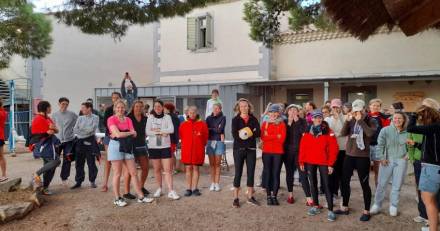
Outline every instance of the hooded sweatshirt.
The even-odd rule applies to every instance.
[[[380,132],[378,137],[377,154],[378,159],[383,160],[392,160],[401,159],[405,157],[408,152],[406,143],[408,136],[407,130],[399,131],[393,124],[389,126],[384,128]]]

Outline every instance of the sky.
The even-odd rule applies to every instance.
[[[46,8],[51,8],[59,6],[63,4],[65,0],[31,0],[31,2],[36,6],[35,11],[40,12],[47,12]]]

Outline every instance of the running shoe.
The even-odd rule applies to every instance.
[[[321,213],[320,209],[316,207],[312,207],[308,210],[307,214],[310,216],[315,216]]]
[[[162,192],[161,188],[158,188],[155,192],[153,196],[154,198],[158,198],[161,197],[162,193]]]
[[[334,212],[330,211],[328,213],[327,220],[332,222],[336,220],[336,214]]]
[[[369,214],[362,214],[361,218],[360,216],[360,221],[365,222],[369,221],[371,217],[371,215]]]
[[[234,198],[233,205],[234,208],[239,208],[240,206],[239,200],[237,197],[235,200]]]
[[[199,189],[196,189],[192,191],[192,195],[197,196],[201,196],[202,195]]]
[[[252,205],[259,206],[260,206],[260,203],[255,199],[256,198],[252,196],[252,197],[247,200],[247,203]]]
[[[128,193],[126,194],[125,195],[124,193],[123,198],[127,199],[132,200],[136,199],[136,196],[132,195],[134,194]]]
[[[293,196],[289,196],[287,200],[288,203],[290,204],[294,204],[295,201]]]
[[[168,198],[173,199],[171,200],[176,200],[180,199],[180,196],[173,190],[174,191],[170,191],[168,194]]]
[[[214,186],[214,191],[218,192],[221,191],[221,188],[219,184],[217,182]]]
[[[138,198],[137,202],[140,203],[151,203],[155,200],[152,198],[148,198],[144,196],[143,198]]]
[[[210,186],[209,190],[211,191],[215,191],[215,185],[213,182]]]
[[[192,194],[192,190],[188,189],[187,189],[184,194],[185,197],[190,197]]]
[[[124,201],[123,198],[119,197],[118,199],[115,199],[113,203],[115,203],[113,204],[119,207],[123,207],[127,205],[127,202]]]

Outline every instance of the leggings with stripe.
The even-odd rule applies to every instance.
[[[364,205],[364,209],[368,211],[370,210],[372,194],[369,184],[370,161],[369,157],[354,157],[347,154],[344,160],[343,169],[342,184],[342,188],[343,206],[348,207],[351,191],[350,184],[351,178],[355,169],[357,170],[359,181],[361,185],[363,193]]]

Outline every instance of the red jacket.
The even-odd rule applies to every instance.
[[[208,134],[209,134],[207,125],[204,121],[196,120],[198,121],[188,120],[180,125],[179,132],[179,136],[181,140],[181,159],[182,163],[189,165],[201,165],[204,163],[205,153],[205,147],[207,143],[208,139]]]
[[[5,122],[7,121],[7,117],[8,115],[6,111],[2,108],[0,108],[0,140],[6,141],[5,140]]]
[[[285,123],[281,121],[278,124],[274,123],[263,122],[262,126],[261,127],[261,139],[263,142],[262,149],[264,155],[264,153],[271,154],[280,154],[280,155],[284,154],[284,143],[286,136],[286,127]]]
[[[333,166],[337,158],[338,153],[339,149],[335,135],[331,129],[327,128],[323,129],[322,133],[316,137],[308,131],[304,133],[300,143],[299,156],[299,160],[298,158],[299,165],[309,164],[329,166]]]

